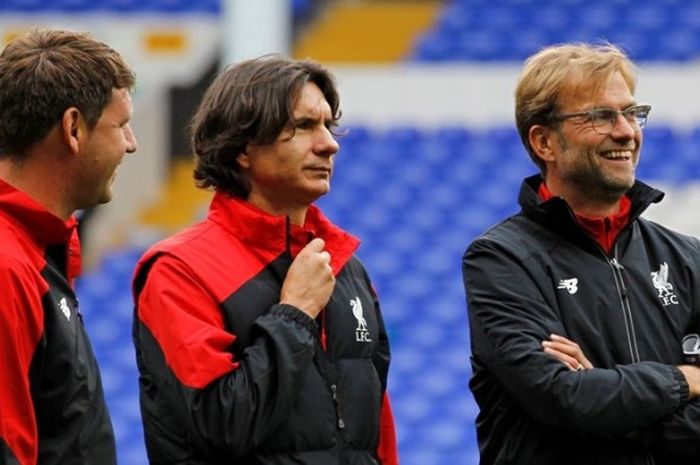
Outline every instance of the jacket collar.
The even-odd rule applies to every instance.
[[[538,194],[538,189],[543,180],[541,175],[535,175],[525,179],[522,183],[518,201],[525,215],[569,238],[577,238],[589,244],[592,240],[579,225],[572,210],[563,198],[556,196],[544,202]],[[660,202],[665,194],[661,191],[650,186],[640,181],[636,180],[633,186],[626,193],[631,202],[629,217],[629,224],[635,221],[651,204]]]
[[[314,238],[319,237],[326,242],[325,248],[331,256],[331,266],[336,274],[353,255],[359,246],[360,240],[331,223],[315,205],[311,205],[307,212],[305,222],[302,226],[292,225],[287,216],[275,216],[261,210],[245,200],[217,191],[212,201],[208,216],[210,220],[220,225],[249,246],[281,254],[287,252],[294,258],[302,248]]]
[[[564,200],[558,197],[554,197],[547,201],[542,201],[537,192],[541,183],[543,182],[541,175],[534,175],[525,179],[522,184],[518,201],[521,206],[526,213],[531,213],[535,210],[540,210],[553,212],[560,211],[563,207],[570,212],[570,209]],[[665,194],[661,191],[646,184],[638,180],[636,180],[633,186],[628,190],[626,194],[631,201],[629,221],[631,222],[635,220],[653,203],[659,203],[663,198]]]
[[[68,248],[64,251],[67,255],[64,259],[67,267],[66,271],[69,282],[80,274],[81,267],[80,246],[77,230],[77,220],[72,216],[66,222],[48,211],[45,207],[25,193],[12,186],[0,178],[0,215],[26,236],[38,249],[39,253],[43,256],[48,246],[57,245],[64,245]]]
[[[68,243],[75,232],[77,224],[76,218],[72,217],[68,220],[64,221],[50,212],[42,205],[25,193],[15,188],[0,178],[0,214],[21,228],[38,244],[43,246],[50,245]]]

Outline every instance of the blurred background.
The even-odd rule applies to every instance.
[[[610,41],[623,47],[640,64],[638,101],[653,105],[638,177],[668,191],[666,201],[646,215],[692,235],[699,235],[700,164],[700,0],[358,0],[0,0],[0,39],[4,43],[31,27],[46,26],[89,31],[121,52],[138,74],[133,124],[141,148],[121,165],[112,203],[84,213],[86,268],[78,286],[86,323],[98,357],[116,432],[120,464],[146,464],[138,402],[137,377],[131,340],[132,305],[129,284],[135,262],[149,244],[203,217],[211,194],[195,189],[185,127],[204,89],[223,64],[271,52],[314,58],[331,68],[338,78],[347,135],[341,139],[331,194],[319,202],[331,219],[363,240],[359,254],[370,272],[380,296],[394,352],[389,384],[396,417],[402,465],[477,464],[478,458],[473,423],[477,410],[467,385],[470,374],[468,329],[461,274],[461,256],[469,242],[491,225],[517,210],[516,197],[521,179],[535,172],[516,135],[513,118],[513,91],[522,60],[546,44],[568,41]]]

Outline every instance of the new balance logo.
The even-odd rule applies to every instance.
[[[557,289],[563,289],[567,290],[571,295],[575,294],[578,290],[578,278],[571,278],[567,279],[561,279],[558,284]]]
[[[678,298],[674,292],[674,287],[669,281],[669,269],[668,265],[665,261],[660,267],[658,271],[651,272],[652,283],[658,292],[658,296],[664,307],[671,305],[678,305],[679,303]]]
[[[363,309],[362,304],[359,297],[356,297],[350,300],[350,304],[352,308],[352,312],[358,323],[355,332],[356,337],[356,341],[361,342],[371,342],[370,333],[368,329],[367,322],[363,315]]]
[[[59,303],[59,307],[62,312],[67,320],[70,321],[71,315],[70,308],[68,305],[65,297],[62,297]]]

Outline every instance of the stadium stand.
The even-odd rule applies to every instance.
[[[450,125],[429,129],[407,126],[376,129],[360,125],[350,127],[341,142],[332,194],[319,202],[333,220],[364,240],[359,254],[369,269],[380,296],[393,347],[393,362],[389,385],[393,399],[402,465],[476,464],[478,460],[473,422],[477,409],[467,386],[470,374],[467,323],[459,260],[467,244],[496,221],[518,210],[516,198],[520,180],[535,171],[511,125],[478,129]],[[547,2],[531,0],[457,0],[445,3],[434,26],[419,37],[407,59],[421,62],[470,61],[481,63],[520,61],[545,43],[606,38],[627,47],[636,59],[680,61],[697,57],[700,52],[700,7],[676,0],[655,2],[562,0]],[[132,270],[145,245],[141,242],[108,254],[78,282],[86,325],[95,346],[117,435],[120,464],[135,465],[145,462],[131,330],[133,308],[129,286]],[[645,148],[638,174],[641,179],[675,185],[699,181],[700,128],[683,129],[653,123],[645,131]],[[217,14],[220,6],[218,0],[56,0],[49,6],[42,0],[6,0],[0,3],[0,12],[84,11],[90,9],[120,12],[154,11],[184,13],[196,11]],[[309,2],[295,1],[295,11],[308,16]]]
[[[50,2],[43,0],[4,0],[0,5],[0,11],[25,13],[46,14],[59,12],[88,13],[102,12],[125,13],[142,13],[147,12],[192,14],[193,13],[205,13],[218,14],[221,10],[221,0],[200,0],[196,1],[190,0],[54,0]]]
[[[585,2],[578,0],[562,0],[547,2],[538,2],[534,0],[501,0],[493,2],[482,0],[452,0],[443,8],[434,26],[417,39],[412,57],[417,60],[436,61],[468,60],[473,61],[521,61],[544,44],[597,39],[604,39],[622,46],[638,61],[682,61],[697,58],[700,53],[700,5],[676,0],[664,0],[656,2],[633,2],[629,0],[618,0],[611,2]]]

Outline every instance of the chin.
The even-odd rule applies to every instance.
[[[311,189],[309,190],[314,194],[319,196],[327,194],[331,189],[330,183],[326,182],[318,184]]]
[[[324,190],[315,190],[307,192],[305,196],[304,195],[305,200],[304,203],[308,204],[306,205],[310,205],[313,203],[317,201],[322,197],[329,192],[329,188]]]
[[[113,193],[111,189],[110,189],[106,191],[102,193],[102,194],[99,198],[98,202],[95,203],[97,204],[105,204],[111,201],[113,197]]]

